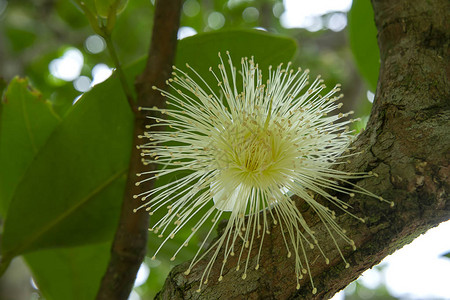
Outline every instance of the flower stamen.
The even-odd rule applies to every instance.
[[[307,253],[316,247],[327,265],[330,261],[320,246],[315,234],[307,223],[291,197],[295,195],[315,212],[337,249],[346,267],[350,266],[339,246],[341,240],[356,249],[355,243],[336,222],[336,209],[364,223],[364,219],[350,212],[351,206],[344,200],[361,195],[373,197],[383,202],[391,203],[365,189],[349,182],[354,179],[379,176],[375,173],[349,173],[335,169],[359,153],[349,151],[353,136],[349,126],[354,120],[345,120],[354,112],[338,113],[343,103],[336,103],[341,97],[339,84],[321,96],[326,87],[319,75],[309,86],[309,70],[293,69],[289,62],[284,69],[282,63],[275,69],[270,66],[268,78],[264,82],[262,72],[252,58],[241,58],[241,70],[237,71],[227,51],[227,66],[219,53],[218,71],[208,69],[217,82],[217,87],[210,86],[197,71],[187,64],[188,73],[174,67],[173,78],[167,81],[172,93],[157,89],[167,98],[167,108],[138,108],[151,112],[152,123],[142,137],[149,141],[139,146],[144,164],[157,163],[159,169],[137,174],[140,180],[135,185],[154,179],[165,180],[165,184],[134,196],[146,202],[134,210],[145,209],[151,214],[166,209],[165,214],[148,229],[163,240],[153,255],[154,259],[168,241],[174,239],[186,227],[192,230],[173,254],[171,261],[196,236],[201,227],[210,227],[184,275],[189,274],[199,262],[208,255],[209,260],[203,270],[198,291],[206,284],[219,257],[223,257],[217,281],[222,281],[228,258],[237,256],[233,260],[242,279],[246,280],[251,263],[257,271],[262,260],[264,240],[274,230],[280,230],[288,258],[293,260],[297,290],[303,276],[308,274],[313,294],[318,291],[313,282]],[[225,216],[229,219],[221,234],[208,249],[204,249],[215,228]],[[326,200],[330,207],[315,199],[314,194]]]

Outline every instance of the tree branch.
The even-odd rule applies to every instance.
[[[216,279],[221,267],[219,262],[212,271],[208,284],[203,286],[200,294],[196,292],[205,264],[210,260],[210,255],[194,267],[189,276],[183,274],[189,263],[181,264],[173,269],[158,297],[164,299],[327,299],[354,280],[365,270],[380,262],[384,257],[398,249],[429,229],[450,218],[450,203],[448,195],[450,184],[450,138],[448,131],[450,120],[450,98],[448,75],[450,68],[448,51],[450,38],[447,17],[450,5],[447,0],[424,1],[420,0],[373,0],[381,57],[381,67],[375,102],[366,131],[360,135],[354,146],[364,153],[354,158],[344,169],[353,172],[374,170],[380,176],[357,180],[356,184],[396,203],[394,208],[368,197],[360,196],[348,200],[353,207],[352,213],[366,217],[365,225],[346,215],[339,215],[337,221],[355,242],[357,247],[356,252],[342,243],[341,248],[350,265],[347,269],[333,244],[328,241],[326,229],[308,208],[301,205],[301,200],[297,198],[298,207],[319,238],[319,242],[330,259],[330,264],[326,265],[317,249],[309,253],[311,272],[319,293],[313,295],[308,280],[303,278],[301,290],[296,290],[293,258],[287,258],[282,236],[274,231],[264,243],[260,269],[247,269],[247,279],[241,279],[241,272],[236,272],[234,267],[236,262],[231,259],[226,263],[223,280],[219,283]]]
[[[140,151],[137,147],[142,143],[140,139],[149,120],[138,108],[144,106],[155,106],[163,107],[165,102],[162,96],[150,87],[155,86],[164,89],[164,82],[169,78],[175,55],[181,8],[181,0],[160,0],[156,2],[153,30],[150,49],[146,67],[142,75],[137,79],[136,86],[138,97],[136,107],[132,110],[135,114],[133,146],[130,161],[130,165],[119,224],[111,250],[111,258],[106,272],[102,280],[97,296],[97,300],[127,299],[133,287],[137,272],[145,256],[147,240],[149,217],[148,213],[143,209],[133,214],[133,210],[141,204],[139,199],[133,199],[133,196],[149,190],[153,187],[153,181],[148,181],[138,186],[134,185],[138,180],[135,174],[150,170],[153,166],[144,166],[141,161]]]

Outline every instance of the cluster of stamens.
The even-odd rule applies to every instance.
[[[335,221],[336,212],[313,199],[312,193],[318,194],[335,208],[360,220],[365,221],[349,212],[350,205],[330,193],[332,191],[352,197],[361,194],[385,200],[362,188],[351,184],[349,179],[376,176],[376,173],[349,173],[337,170],[335,165],[344,164],[352,155],[349,146],[353,137],[349,125],[358,120],[348,119],[350,113],[335,112],[343,105],[338,102],[342,95],[335,96],[340,90],[339,84],[322,96],[325,86],[319,75],[309,86],[308,71],[293,70],[289,63],[285,69],[281,64],[275,70],[269,69],[269,77],[265,82],[257,64],[252,59],[242,58],[241,71],[237,73],[228,52],[228,69],[220,56],[219,73],[209,70],[218,82],[218,92],[209,86],[193,68],[186,66],[199,79],[195,80],[189,75],[174,66],[173,78],[167,82],[174,92],[160,91],[168,99],[166,108],[141,108],[150,112],[152,123],[142,137],[148,141],[140,146],[144,164],[157,163],[161,168],[137,175],[145,178],[135,184],[159,178],[175,178],[163,185],[135,196],[145,203],[137,209],[146,209],[152,216],[156,211],[166,210],[163,216],[155,220],[150,230],[163,240],[153,257],[154,259],[169,239],[174,239],[184,227],[191,227],[191,232],[174,253],[172,259],[189,243],[201,227],[210,228],[185,274],[188,275],[197,263],[208,255],[209,260],[204,268],[199,289],[207,282],[216,260],[223,256],[218,281],[222,280],[228,258],[235,256],[236,272],[243,268],[242,279],[246,278],[251,258],[256,255],[254,268],[259,269],[264,238],[276,227],[280,228],[288,257],[294,257],[297,288],[305,274],[309,276],[313,293],[317,291],[312,280],[306,249],[317,247],[328,265],[329,259],[320,246],[314,232],[303,218],[291,196],[296,195],[310,206],[319,216],[344,262],[348,265],[336,239],[341,238],[355,249],[355,244]],[[229,218],[221,236],[204,250],[218,223],[223,218]],[[180,171],[188,174],[179,178]],[[238,84],[238,74],[242,79]]]

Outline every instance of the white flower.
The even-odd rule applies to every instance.
[[[289,63],[284,70],[281,64],[274,71],[270,66],[268,78],[263,80],[262,72],[252,59],[241,58],[241,71],[237,72],[227,51],[229,67],[225,67],[220,55],[219,73],[209,70],[217,80],[219,88],[208,86],[202,77],[187,64],[196,79],[177,68],[168,83],[175,93],[160,91],[167,99],[168,109],[143,108],[166,116],[149,117],[155,121],[143,137],[149,141],[141,146],[144,163],[155,163],[161,165],[161,169],[140,174],[146,178],[136,184],[159,177],[172,176],[178,171],[188,170],[189,174],[173,180],[165,185],[135,196],[146,203],[137,209],[145,207],[151,214],[160,209],[167,209],[167,213],[149,229],[164,239],[155,254],[154,258],[168,239],[172,238],[185,226],[192,227],[192,233],[173,255],[173,259],[182,248],[186,245],[201,226],[211,227],[185,274],[210,251],[214,252],[204,271],[198,291],[206,284],[214,263],[220,254],[223,258],[219,282],[228,257],[238,255],[236,270],[243,268],[242,279],[246,278],[250,257],[256,254],[256,269],[258,269],[263,241],[270,232],[270,224],[278,224],[284,239],[288,257],[294,256],[297,288],[301,287],[298,280],[310,272],[305,249],[319,246],[315,236],[290,197],[294,194],[310,205],[325,225],[343,260],[346,261],[336,241],[337,236],[356,248],[354,243],[334,220],[334,211],[314,200],[311,194],[317,193],[338,208],[349,214],[347,204],[328,192],[333,191],[353,197],[356,192],[383,199],[363,189],[348,183],[348,179],[375,175],[370,173],[351,174],[336,170],[335,166],[346,161],[348,146],[353,137],[347,125],[353,121],[346,118],[352,113],[336,113],[342,104],[337,102],[342,96],[333,96],[340,91],[339,84],[324,95],[319,94],[326,88],[319,76],[308,85],[308,71],[293,70]],[[222,234],[207,251],[200,256],[207,240],[223,216],[229,219]],[[196,214],[202,214],[197,222],[190,222]],[[317,291],[309,274],[313,292]],[[258,247],[252,253],[253,245],[259,243]],[[327,255],[320,250],[327,264]],[[347,186],[341,186],[338,182],[346,182]]]

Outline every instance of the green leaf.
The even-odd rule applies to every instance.
[[[110,243],[103,243],[79,247],[44,250],[24,255],[25,260],[33,274],[33,278],[44,297],[48,300],[57,300],[62,299],[67,300],[94,299],[96,294],[102,277],[106,269],[109,258]]]
[[[226,51],[229,51],[234,64],[239,70],[242,57],[254,57],[263,72],[267,71],[270,64],[276,66],[282,63],[287,63],[292,59],[297,49],[295,41],[290,38],[275,35],[259,30],[232,30],[228,31],[222,31],[200,34],[180,40],[178,47],[175,65],[179,68],[185,70],[187,69],[185,65],[187,63],[203,76],[206,82],[212,87],[217,87],[217,82],[213,76],[208,71],[211,66],[217,72],[217,66],[220,62],[218,54],[220,52],[225,63],[227,62]]]
[[[103,84],[97,86],[76,104],[42,147],[18,186],[10,204],[5,222],[2,249],[2,253],[5,260],[17,255],[39,249],[80,245],[111,239],[118,220],[131,145],[133,118],[117,79],[113,76]]]
[[[442,255],[442,257],[445,257],[450,259],[450,252],[447,253]]]
[[[348,18],[348,25],[350,44],[358,69],[367,82],[371,90],[375,91],[379,74],[380,62],[379,48],[377,42],[377,30],[374,21],[374,13],[370,1],[364,0],[354,0]]]
[[[48,101],[43,100],[41,94],[37,91],[30,88],[27,79],[14,78],[9,85],[0,104],[0,164],[2,167],[0,169],[0,214],[5,216],[9,203],[19,182],[37,154],[39,150],[46,141],[51,133],[61,120],[53,111]]]

